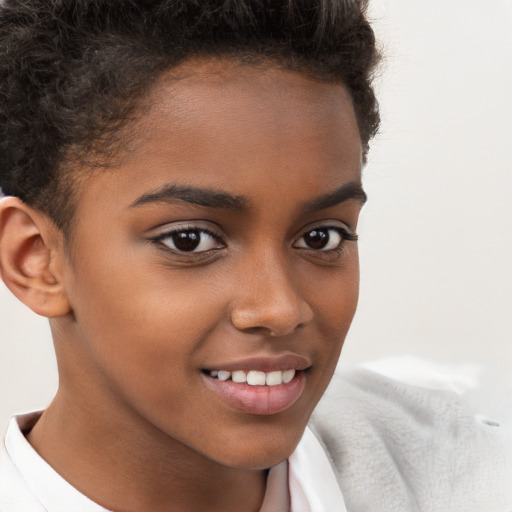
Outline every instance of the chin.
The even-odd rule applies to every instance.
[[[253,437],[249,436],[239,437],[235,442],[225,445],[227,449],[222,451],[222,453],[217,453],[212,457],[219,463],[226,466],[238,469],[253,470],[260,470],[269,468],[274,466],[286,459],[292,454],[303,435],[304,429],[300,431],[286,432],[272,432],[268,435],[260,434]]]

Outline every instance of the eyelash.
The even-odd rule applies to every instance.
[[[226,245],[220,236],[215,231],[202,227],[192,225],[188,226],[181,226],[169,230],[149,239],[149,242],[162,245],[164,250],[169,251],[180,256],[195,257],[199,257],[209,255],[218,250],[225,248]],[[294,248],[307,251],[316,255],[323,257],[336,257],[340,255],[346,241],[354,242],[358,242],[358,235],[347,230],[339,226],[325,225],[320,225],[306,230],[297,240],[293,245]],[[318,232],[328,232],[333,231],[340,235],[340,240],[337,246],[326,250],[322,248],[318,249],[306,246],[298,248],[297,243],[307,235],[315,231]],[[190,233],[194,232],[199,234],[198,246],[189,251],[177,249],[174,238],[173,237],[182,233]],[[201,251],[195,251],[203,242],[201,235],[206,235],[219,244],[219,247],[209,249]],[[163,242],[166,239],[172,241],[174,248]]]
[[[308,234],[315,232],[326,232],[333,231],[340,235],[341,241],[340,239],[339,245],[341,246],[347,241],[358,242],[358,235],[351,233],[345,229],[339,226],[317,226],[319,227],[314,227],[305,231],[303,235],[299,239],[299,240],[303,238]],[[305,249],[310,249],[316,252],[327,252],[330,250],[336,250],[336,248],[331,249],[324,250],[320,249],[314,249],[309,247],[305,247]]]
[[[192,255],[198,255],[212,253],[210,252],[226,247],[222,239],[217,233],[212,230],[202,227],[192,225],[190,226],[180,226],[174,229],[171,229],[156,236],[151,238],[150,242],[163,245],[165,249],[176,254],[189,256]],[[218,243],[221,247],[203,251],[185,251],[177,249],[173,237],[182,233],[189,233],[191,232],[195,232],[201,235],[207,235]],[[167,239],[171,240],[176,249],[169,247],[163,241]],[[198,247],[203,241],[200,235]]]

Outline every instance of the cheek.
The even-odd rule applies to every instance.
[[[202,308],[200,315],[191,305],[198,303],[197,298],[194,302],[184,293],[179,293],[176,289],[174,295],[166,288],[165,293],[152,287],[142,289],[134,283],[123,283],[123,294],[113,294],[112,289],[102,290],[102,302],[88,303],[82,312],[95,320],[87,323],[80,336],[84,348],[88,354],[92,370],[100,377],[96,380],[102,387],[113,391],[114,403],[118,403],[119,399],[131,409],[166,431],[186,426],[195,407],[190,404],[198,393],[198,369],[194,362],[210,327],[207,308]]]
[[[118,387],[135,392],[144,390],[146,399],[150,394],[153,400],[161,399],[159,392],[162,383],[174,383],[174,387],[191,377],[186,365],[201,348],[204,339],[222,315],[223,305],[219,294],[208,285],[208,281],[193,273],[177,271],[172,272],[161,265],[148,265],[141,269],[134,260],[125,255],[107,263],[76,272],[75,276],[86,276],[90,278],[75,279],[74,289],[81,291],[71,295],[81,342],[96,364],[109,379],[123,384]]]
[[[322,279],[318,278],[316,287],[314,295],[316,297],[315,308],[316,325],[324,344],[319,346],[319,351],[329,360],[325,362],[328,366],[331,362],[334,369],[341,349],[357,308],[359,293],[359,267],[357,250],[353,249],[345,261],[343,266],[330,274],[328,278]]]
[[[333,281],[325,290],[325,296],[322,306],[322,311],[319,315],[321,319],[321,324],[335,332],[343,333],[343,339],[350,326],[356,310],[359,296],[359,280],[358,276],[352,275],[339,280],[339,282]]]
[[[352,246],[346,252],[345,256],[339,267],[333,269],[329,269],[322,275],[316,277],[316,293],[318,312],[324,323],[328,325],[334,325],[338,324],[340,328],[348,323],[349,325],[356,311],[359,294],[359,258],[357,246]],[[322,268],[317,271],[322,273]]]

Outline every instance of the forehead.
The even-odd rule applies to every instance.
[[[187,119],[204,121],[213,115],[222,115],[224,118],[234,120],[251,112],[254,116],[259,113],[274,114],[273,121],[295,122],[306,117],[310,120],[326,122],[325,108],[347,110],[346,102],[351,103],[348,92],[340,82],[322,82],[304,73],[285,69],[274,63],[266,62],[252,65],[219,59],[199,59],[188,61],[166,73],[157,81],[150,96],[150,102],[153,106],[151,118],[155,120],[161,115],[166,122],[170,120],[169,114],[179,123],[186,123]],[[290,116],[283,119],[281,110],[287,110]]]
[[[100,188],[114,186],[117,197],[126,196],[126,201],[131,203],[137,194],[143,194],[166,183],[174,183],[226,190],[235,195],[259,195],[271,186],[287,193],[291,197],[303,195],[306,189],[312,196],[336,188],[345,181],[359,181],[362,149],[351,98],[342,84],[320,82],[305,74],[283,69],[275,65],[257,66],[212,59],[187,62],[163,75],[155,85],[148,97],[148,107],[134,125],[130,127],[133,145],[116,172],[114,185],[107,172],[100,175],[96,184]],[[294,195],[294,187],[301,188]]]

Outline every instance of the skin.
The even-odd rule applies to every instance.
[[[320,226],[334,226],[355,234],[362,200],[357,194],[327,208],[312,210],[312,204],[344,186],[361,186],[361,145],[351,99],[341,84],[323,84],[305,75],[271,66],[263,69],[215,60],[189,61],[160,79],[149,96],[151,106],[132,128],[138,140],[115,169],[95,173],[84,182],[78,201],[70,247],[47,218],[15,199],[9,197],[0,208],[3,225],[1,259],[4,282],[35,311],[50,317],[61,381],[57,396],[28,436],[29,442],[61,475],[90,498],[116,511],[257,511],[265,491],[266,469],[289,457],[300,440],[310,415],[330,380],[356,308],[359,278],[357,242],[346,240],[329,252],[308,247],[303,235]],[[289,408],[276,414],[249,414],[232,407],[210,389],[203,371],[252,356],[275,356],[294,353],[308,361],[303,392]],[[151,195],[169,185],[205,189],[235,197],[245,204],[243,209],[204,206],[177,199],[151,200]],[[179,226],[214,231],[216,238],[203,237],[207,251],[190,254],[172,249],[172,238],[157,241],[153,238]],[[337,239],[335,229],[326,230],[332,245]]]

